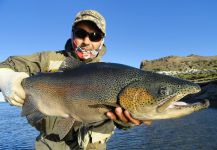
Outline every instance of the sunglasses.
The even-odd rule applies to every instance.
[[[98,33],[94,32],[90,33],[80,28],[77,28],[73,29],[73,32],[74,36],[79,38],[84,39],[87,35],[89,37],[90,41],[94,42],[98,42],[99,41],[104,37],[103,34]]]

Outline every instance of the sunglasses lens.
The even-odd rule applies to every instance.
[[[102,35],[97,33],[92,33],[90,34],[89,35],[89,39],[92,41],[97,42],[101,40],[102,39]]]
[[[96,42],[100,41],[103,37],[103,35],[98,33],[93,32],[95,33],[89,33],[82,29],[78,29],[80,28],[76,29],[72,32],[74,32],[74,36],[78,37],[79,38],[83,39],[88,35],[90,40],[94,42]]]
[[[74,35],[79,38],[83,38],[82,39],[86,37],[87,36],[87,32],[84,30],[80,29],[76,29],[74,32]]]

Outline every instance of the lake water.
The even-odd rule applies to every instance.
[[[133,150],[193,150],[217,150],[217,109],[208,109],[179,119],[155,121],[151,126],[146,126],[142,125],[126,131],[118,130],[115,131],[115,135],[109,140],[108,145],[108,150],[124,150],[128,149]],[[6,103],[0,103],[0,150],[9,150],[13,149],[20,150],[29,150],[34,149],[34,141],[38,133],[34,128],[27,124],[25,118],[20,117],[20,109],[10,106]]]

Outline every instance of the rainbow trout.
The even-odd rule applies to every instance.
[[[176,118],[187,115],[205,108],[209,107],[209,101],[188,104],[178,101],[186,95],[196,93],[200,91],[200,87],[196,84],[188,81],[164,75],[142,70],[121,64],[109,63],[103,63],[101,62],[82,65],[72,68],[68,68],[61,72],[51,73],[43,73],[24,79],[22,84],[26,93],[26,98],[22,112],[22,116],[27,116],[27,118],[33,125],[42,119],[44,115],[51,116],[58,116],[71,120],[71,124],[76,121],[88,124],[99,122],[108,119],[105,114],[107,112],[111,110],[115,107],[120,106],[126,110],[128,110],[133,117],[140,120],[152,120]]]

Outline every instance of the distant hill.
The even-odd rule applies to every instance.
[[[169,56],[154,60],[145,60],[141,62],[140,68],[144,70],[154,71],[157,72],[182,78],[196,82],[205,82],[217,79],[217,56],[206,56],[190,55],[185,57],[175,56]]]
[[[201,100],[208,99],[209,99],[211,103],[211,107],[217,107],[217,56],[206,56],[190,55],[185,57],[175,56],[169,56],[154,60],[145,60],[141,62],[140,68],[143,70],[147,70],[159,73],[173,76],[185,79],[197,83],[201,86],[202,91],[198,93],[193,95],[190,95],[184,99],[188,102]]]

